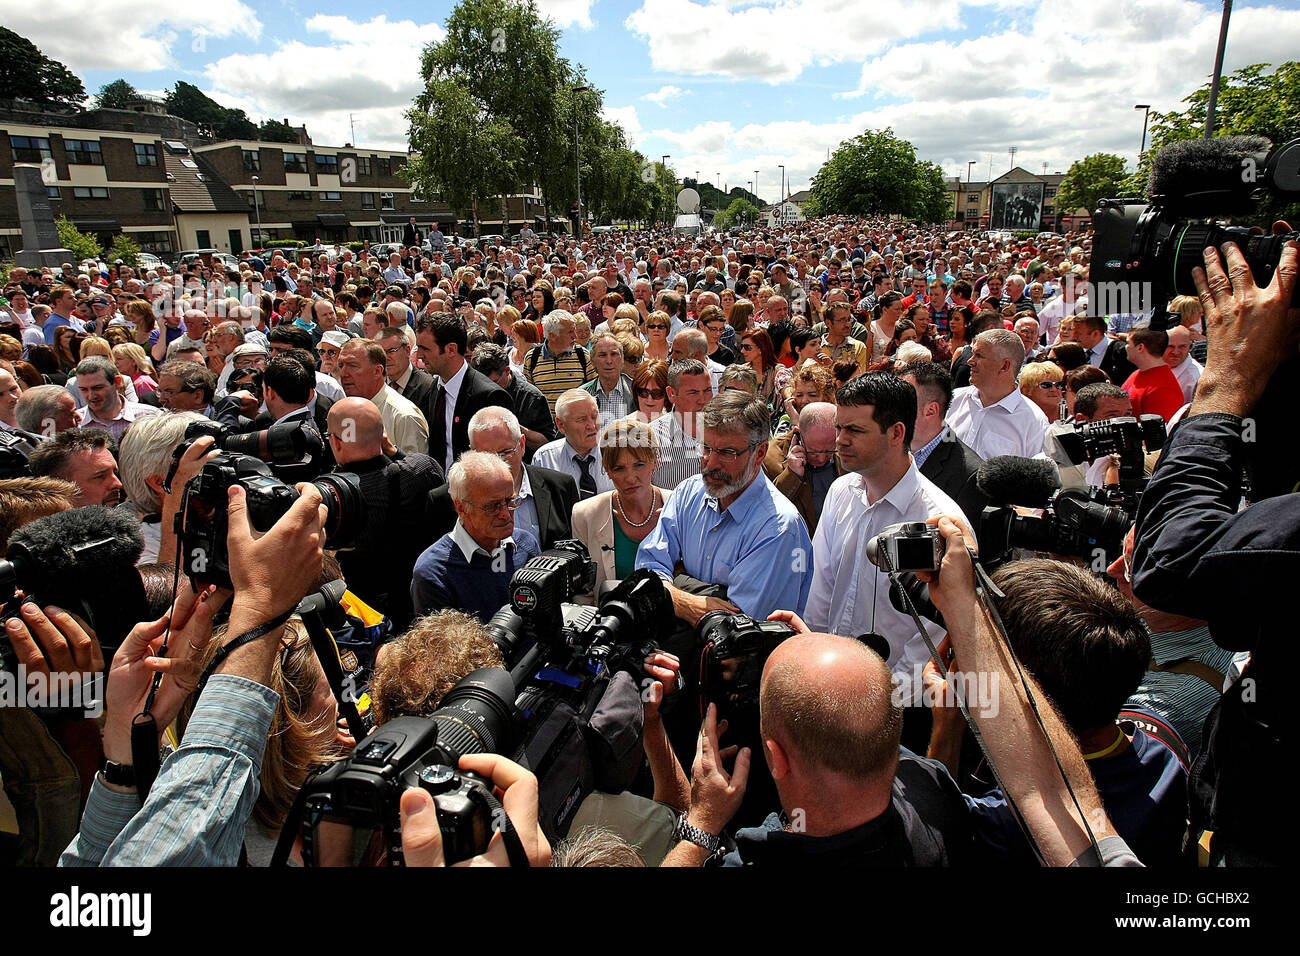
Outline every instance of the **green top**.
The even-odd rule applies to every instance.
[[[612,520],[614,525],[615,567],[615,578],[620,579],[630,576],[634,570],[639,543],[628,536],[615,515]]]

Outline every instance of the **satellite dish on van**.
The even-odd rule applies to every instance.
[[[676,201],[677,207],[680,212],[689,215],[697,213],[700,205],[701,198],[698,192],[692,188],[688,187],[683,189],[677,194]]]

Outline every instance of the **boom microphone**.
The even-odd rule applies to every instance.
[[[1046,508],[1052,495],[1062,487],[1055,463],[1045,459],[1031,459],[1014,456],[996,456],[985,461],[978,470],[976,479],[979,490],[989,498],[991,503],[998,506],[1017,505],[1034,508]]]
[[[144,550],[144,538],[138,521],[132,514],[101,506],[91,506],[53,514],[23,526],[11,536],[6,560],[0,561],[0,602],[11,603],[18,588],[40,606],[53,605],[80,615],[93,628],[107,659],[135,625],[147,617],[144,587],[135,565]]]
[[[1252,207],[1252,194],[1269,179],[1267,171],[1277,160],[1270,152],[1271,141],[1261,136],[1224,136],[1210,139],[1195,139],[1173,143],[1161,149],[1153,158],[1148,188],[1150,197],[1174,214],[1193,213],[1201,217],[1209,210],[1223,215],[1248,212]]]

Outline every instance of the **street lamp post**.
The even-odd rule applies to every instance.
[[[972,167],[979,161],[968,161],[967,193],[969,193],[972,177]],[[967,201],[963,210],[962,217],[963,226],[965,226],[967,222],[967,213],[969,209],[969,202]]]
[[[577,238],[582,238],[582,231],[581,227],[583,219],[582,207],[580,161],[580,143],[578,127],[578,113],[577,94],[588,91],[590,87],[582,86],[573,88],[574,98],[574,122],[575,144],[575,173],[576,179],[578,216],[575,228]]]
[[[1224,0],[1220,31],[1217,48],[1215,65],[1207,107],[1207,113],[1204,138],[1212,138],[1215,124],[1215,115],[1220,84],[1227,37],[1232,9],[1232,0]]]
[[[666,160],[671,157],[670,154],[662,154],[661,165],[666,176],[667,171]],[[667,223],[667,210],[665,207],[665,215],[664,219],[666,225]]]
[[[759,172],[756,168],[753,184],[754,184],[755,197],[757,198],[756,190],[759,182]]]
[[[778,201],[779,203],[784,201],[786,197],[785,178],[785,168],[783,164],[778,164],[781,171],[781,186],[780,193],[778,197]]]
[[[262,248],[264,244],[260,216],[260,206],[258,200],[257,184],[260,181],[258,176],[254,175],[251,179],[253,186],[255,212],[258,228],[258,247]]]
[[[1142,155],[1145,151],[1145,142],[1147,134],[1150,104],[1139,104],[1134,106],[1134,110],[1144,110],[1144,115],[1143,130],[1142,135],[1141,146],[1138,157],[1138,161],[1140,164]]]

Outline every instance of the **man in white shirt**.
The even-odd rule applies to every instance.
[[[579,388],[565,391],[556,401],[555,416],[558,427],[565,437],[541,446],[534,455],[532,464],[536,467],[547,468],[572,476],[577,484],[580,501],[615,488],[605,471],[597,445],[600,427],[599,412],[596,400],[591,394]]]
[[[76,413],[77,424],[82,427],[94,427],[104,429],[119,443],[126,431],[139,418],[160,413],[155,407],[125,400],[117,389],[122,379],[113,361],[102,356],[89,356],[80,362],[76,368],[77,384],[87,404]]]
[[[1182,325],[1168,330],[1168,345],[1163,358],[1173,372],[1182,387],[1185,401],[1189,403],[1193,400],[1195,389],[1203,370],[1203,366],[1189,355],[1193,339],[1191,331]]]
[[[844,473],[829,489],[813,541],[813,578],[803,619],[813,631],[856,637],[872,632],[883,637],[890,647],[886,663],[899,678],[903,704],[912,704],[921,687],[921,672],[931,655],[910,616],[894,609],[888,598],[889,578],[866,557],[866,543],[890,525],[945,515],[966,519],[959,506],[920,473],[909,452],[917,413],[916,392],[909,383],[891,373],[874,372],[855,377],[837,393],[836,447]],[[937,644],[946,632],[929,623],[931,637]]]
[[[386,382],[385,356],[382,347],[375,341],[356,339],[348,342],[340,351],[338,366],[339,379],[347,396],[370,399],[379,410],[386,435],[398,449],[407,454],[426,454],[428,447],[429,426],[423,414],[417,406],[393,390]]]
[[[969,362],[972,384],[955,392],[947,420],[952,430],[983,459],[1004,455],[1033,457],[1042,455],[1044,438],[1049,423],[1044,413],[1021,394],[1017,386],[1017,376],[1025,355],[1024,343],[1014,332],[1003,329],[989,329],[976,336]]]

